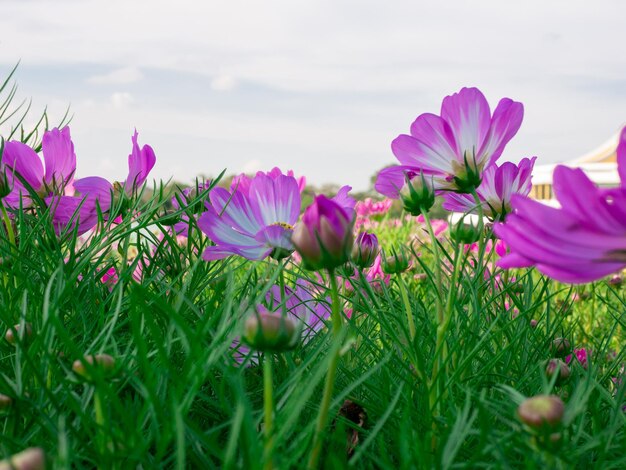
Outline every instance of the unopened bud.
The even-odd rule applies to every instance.
[[[547,427],[554,427],[560,423],[563,417],[565,409],[563,401],[557,395],[539,395],[534,397],[528,398],[520,404],[517,410],[517,414],[522,422],[535,429]]]
[[[260,311],[255,311],[245,320],[243,339],[249,346],[259,351],[276,352],[282,352],[292,349],[296,345],[299,334],[296,322],[288,315],[284,316],[279,312],[272,313],[263,307],[258,307]]]
[[[72,368],[75,373],[87,380],[91,380],[93,378],[91,374],[92,370],[98,370],[105,378],[114,374],[116,362],[114,358],[107,354],[97,354],[95,355],[87,355],[81,360],[74,361]],[[85,363],[89,364],[89,366],[85,367]]]
[[[623,279],[621,275],[617,274],[614,274],[608,281],[608,283],[611,287],[618,288],[623,284]]]
[[[364,269],[372,266],[378,254],[379,250],[378,240],[376,235],[365,232],[361,232],[357,237],[353,246],[351,256],[352,260],[359,268]]]
[[[452,227],[450,231],[450,236],[456,243],[461,244],[472,244],[478,241],[482,235],[481,231],[480,231],[478,226],[471,223],[465,223],[463,218]]]
[[[0,470],[45,470],[45,454],[41,448],[29,448],[7,459],[0,461]]]
[[[570,377],[571,373],[570,369],[566,363],[559,359],[554,358],[549,360],[546,366],[546,375],[551,378],[556,375],[556,382],[560,383],[566,380]]]
[[[418,174],[414,172],[407,172],[405,175],[405,183],[400,192],[400,196],[405,210],[412,215],[417,216],[431,209],[435,201],[435,192],[433,186],[432,177],[425,176],[422,171]]]
[[[0,394],[0,411],[8,409],[12,404],[13,401],[10,397],[3,394]]]
[[[392,250],[392,254],[389,256],[385,256],[383,255],[381,267],[382,267],[382,271],[386,274],[399,274],[406,271],[409,266],[409,259],[405,249],[401,247],[400,251]]]
[[[551,344],[551,349],[553,353],[557,357],[563,357],[567,355],[571,350],[571,346],[569,340],[565,338],[558,337],[553,340]]]
[[[32,327],[30,323],[25,323],[25,325],[23,337],[20,333],[20,324],[13,325],[13,328],[8,329],[5,335],[6,341],[14,345],[21,336],[24,341],[32,337]]]
[[[529,323],[531,328],[536,328],[538,324],[538,321],[535,319],[531,319]]]

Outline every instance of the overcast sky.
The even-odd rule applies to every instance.
[[[441,99],[465,86],[478,86],[493,107],[505,96],[525,103],[525,117],[520,131],[504,152],[503,160],[519,161],[522,157],[538,155],[538,164],[574,159],[603,143],[626,122],[626,51],[624,35],[625,0],[429,1],[329,1],[51,0],[0,0],[0,76],[5,76],[18,60],[19,97],[32,97],[36,110],[48,106],[53,124],[70,104],[74,116],[71,127],[78,158],[78,176],[97,174],[116,180],[125,177],[131,134],[136,126],[142,143],[152,144],[157,156],[154,177],[190,181],[198,174],[215,175],[225,168],[231,173],[278,167],[306,175],[312,183],[336,182],[364,190],[377,169],[395,161],[390,149],[390,140],[407,131],[417,114],[439,111]]]

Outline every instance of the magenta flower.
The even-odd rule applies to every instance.
[[[510,254],[498,260],[498,265],[504,268],[536,266],[539,271],[559,281],[569,283],[582,283],[594,281],[626,267],[626,128],[622,131],[617,153],[618,169],[621,180],[621,187],[608,190],[598,188],[581,170],[559,166],[554,170],[553,185],[555,195],[561,206],[560,210],[522,196],[513,196],[511,200],[514,212],[509,215],[505,224],[495,224],[494,229],[496,235],[505,241],[510,249]]]
[[[482,204],[483,215],[491,219],[503,221],[506,216],[511,210],[511,198],[512,194],[529,195],[532,186],[531,178],[536,156],[531,159],[525,158],[517,165],[510,162],[505,162],[500,166],[493,164],[484,171],[482,181],[476,192]],[[447,192],[444,196],[443,208],[450,211],[463,213],[470,212],[477,213],[477,203],[472,195]]]
[[[305,211],[301,221],[294,230],[291,240],[296,249],[301,256],[305,267],[312,270],[318,270],[322,268],[333,269],[348,261],[353,242],[353,235],[352,231],[354,219],[354,214],[350,214],[344,207],[323,195],[318,195],[313,202]]]
[[[25,183],[42,198],[52,215],[53,224],[57,235],[67,228],[72,229],[78,226],[77,230],[79,235],[91,229],[97,223],[98,205],[103,212],[110,206],[111,185],[101,177],[90,177],[74,180],[74,174],[76,170],[76,157],[68,126],[60,130],[56,128],[45,133],[42,140],[42,147],[45,169],[40,158],[32,148],[20,142],[10,141],[5,143],[1,162],[7,169],[7,178],[12,189],[5,199],[8,206],[14,209],[31,207],[33,201]]]
[[[585,370],[588,366],[588,361],[591,356],[591,351],[584,348],[573,349],[573,354],[566,355],[565,362],[569,365],[574,356],[577,360],[577,361]]]
[[[392,150],[401,165],[383,170],[379,175],[375,186],[377,191],[389,197],[397,198],[401,189],[405,183],[407,172],[411,171],[418,175],[422,171],[425,177],[432,177],[435,189],[462,192],[470,192],[479,186],[483,170],[493,163],[499,158],[510,139],[517,133],[523,118],[523,105],[508,98],[501,99],[492,116],[487,101],[478,88],[463,88],[459,92],[445,98],[442,103],[440,116],[429,113],[421,114],[412,124],[409,135],[401,135],[392,142]]]
[[[290,237],[299,215],[301,201],[297,180],[293,177],[280,174],[275,177],[259,172],[250,182],[249,188],[242,191],[236,189],[232,193],[223,188],[214,188],[210,194],[211,206],[198,218],[198,227],[216,244],[206,249],[203,256],[205,260],[221,259],[231,255],[237,255],[252,260],[260,260],[273,254],[277,256],[294,250]]]
[[[136,129],[132,137],[132,151],[128,158],[129,173],[123,184],[123,188],[127,194],[132,193],[134,189],[138,188],[144,183],[155,164],[156,160],[155,154],[151,146],[145,145],[140,148],[138,144],[138,133]]]
[[[40,158],[34,150],[27,145],[17,141],[9,141],[5,143],[2,158],[2,163],[8,170],[7,174],[12,190],[6,197],[5,201],[11,208],[18,208],[21,201],[22,207],[31,207],[32,201],[29,192],[24,183],[28,184],[36,193],[43,197],[53,194],[60,195],[65,194],[65,188],[72,183],[76,169],[76,158],[73,144],[71,140],[69,127],[65,127],[61,130],[56,128],[45,133],[42,140],[42,151],[45,164],[45,169]]]

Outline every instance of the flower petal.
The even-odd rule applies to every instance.
[[[42,149],[46,168],[44,180],[49,185],[56,185],[61,188],[72,182],[76,169],[76,157],[72,140],[70,134],[70,128],[67,126],[61,130],[55,128],[45,133],[42,140]]]
[[[34,150],[27,145],[16,141],[5,142],[2,157],[2,163],[9,168],[8,177],[12,179],[13,189],[16,193],[28,194],[20,180],[11,173],[13,172],[17,173],[36,191],[40,190],[43,184],[43,166],[41,160]]]
[[[490,123],[489,132],[482,146],[477,147],[477,162],[484,162],[485,167],[496,161],[501,155],[507,143],[515,136],[521,125],[523,118],[524,111],[522,103],[516,102],[508,98],[503,98],[499,103],[495,110]]]
[[[476,88],[463,88],[459,92],[446,97],[442,102],[441,117],[449,124],[456,139],[456,147],[462,158],[466,153],[469,161],[475,154],[478,162],[479,149],[481,149],[490,129],[491,121],[491,115],[488,103],[484,95]]]

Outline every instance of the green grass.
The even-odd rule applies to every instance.
[[[146,202],[134,202],[141,209],[137,218],[117,225],[103,221],[100,233],[81,245],[71,233],[60,240],[53,233],[46,212],[22,213],[16,218],[17,247],[11,247],[1,238],[0,320],[5,330],[14,324],[32,323],[33,336],[13,345],[0,340],[0,392],[12,398],[14,404],[0,415],[0,454],[7,456],[31,446],[42,447],[57,468],[195,467],[258,468],[263,465],[262,378],[261,367],[237,367],[231,359],[230,343],[241,332],[244,307],[259,300],[278,277],[279,264],[232,259],[207,263],[197,257],[207,242],[193,225],[189,243],[178,245],[158,222],[165,202],[156,193]],[[357,468],[498,467],[622,468],[626,464],[625,389],[612,386],[624,359],[624,294],[602,282],[584,288],[592,297],[573,303],[566,315],[557,301],[569,298],[572,290],[529,272],[518,272],[516,281],[499,290],[465,263],[459,283],[447,340],[448,355],[435,409],[429,410],[428,387],[416,374],[414,364],[422,360],[427,377],[432,373],[436,331],[433,279],[415,280],[412,271],[403,274],[417,333],[413,342],[409,340],[406,312],[395,279],[379,293],[357,278],[352,289],[342,292],[343,306],[352,310],[334,392],[323,455],[327,469],[349,465]],[[309,343],[275,357],[274,391],[277,403],[275,461],[279,468],[299,468],[308,457],[322,386],[332,348],[338,346],[324,330]],[[543,448],[515,416],[521,398],[541,393],[557,393],[568,405],[558,444]],[[594,351],[587,370],[573,361],[571,379],[560,387],[544,376],[553,337],[562,337]],[[74,359],[105,352],[116,358],[115,377],[96,376],[88,383],[71,371]],[[368,416],[362,428],[336,415],[346,398],[360,405]],[[312,274],[291,263],[285,273],[289,286],[299,278],[325,289]],[[117,284],[101,282],[103,271],[113,265],[120,271]],[[349,459],[346,450],[346,432],[356,431],[359,439]],[[103,416],[98,424],[94,407],[96,394],[103,403]],[[421,262],[433,268],[427,245],[421,248]],[[449,290],[450,274],[444,272],[445,288]],[[137,266],[143,266],[142,278],[137,281]],[[538,327],[530,328],[530,319],[538,320]]]
[[[411,218],[398,225],[389,217],[377,221],[376,231],[384,248],[411,247],[413,267],[379,291],[359,277],[343,282],[340,295],[345,327],[337,340],[327,328],[292,351],[263,357],[274,364],[273,388],[276,405],[273,459],[276,468],[304,468],[309,457],[324,381],[334,351],[342,351],[321,455],[324,468],[578,468],[617,469],[626,468],[626,380],[619,382],[626,359],[626,297],[623,289],[602,282],[574,288],[556,283],[526,269],[507,276],[495,269],[487,276],[470,261],[477,257],[454,246],[445,234],[440,238],[442,285],[436,286],[436,267],[424,225]],[[281,266],[273,261],[251,262],[235,258],[207,263],[198,257],[208,243],[191,219],[189,239],[180,244],[170,233],[169,222],[187,209],[172,213],[169,192],[159,186],[131,200],[116,199],[110,216],[101,218],[96,234],[81,240],[72,232],[56,236],[44,204],[14,214],[15,245],[9,243],[4,225],[0,223],[0,335],[19,324],[16,345],[0,337],[0,393],[12,398],[11,405],[0,412],[0,457],[5,458],[28,447],[43,447],[50,468],[263,468],[267,462],[263,425],[263,372],[261,366],[240,367],[234,361],[230,343],[240,335],[248,306],[260,302],[280,277]],[[522,424],[515,412],[523,398],[544,393],[558,394],[567,406],[555,443]],[[553,355],[552,340],[567,337],[573,346],[593,350],[587,368],[572,360],[572,376],[561,385],[545,375],[545,364]],[[290,262],[283,271],[288,286],[304,279],[319,302],[328,302],[328,282]],[[116,358],[114,374],[89,366],[89,382],[71,370],[75,360],[102,352]],[[453,293],[444,353],[435,353],[438,327],[436,295],[440,290],[446,300]],[[36,146],[39,133],[23,131],[21,117],[11,133]],[[117,282],[102,282],[110,268],[116,269]],[[415,323],[415,338],[410,339],[407,308]],[[451,270],[456,254],[460,266],[454,283]],[[401,298],[400,281],[407,285],[407,300]],[[114,214],[127,215],[121,223],[112,223]],[[206,191],[188,204],[201,203]],[[22,334],[30,323],[32,336]]]

